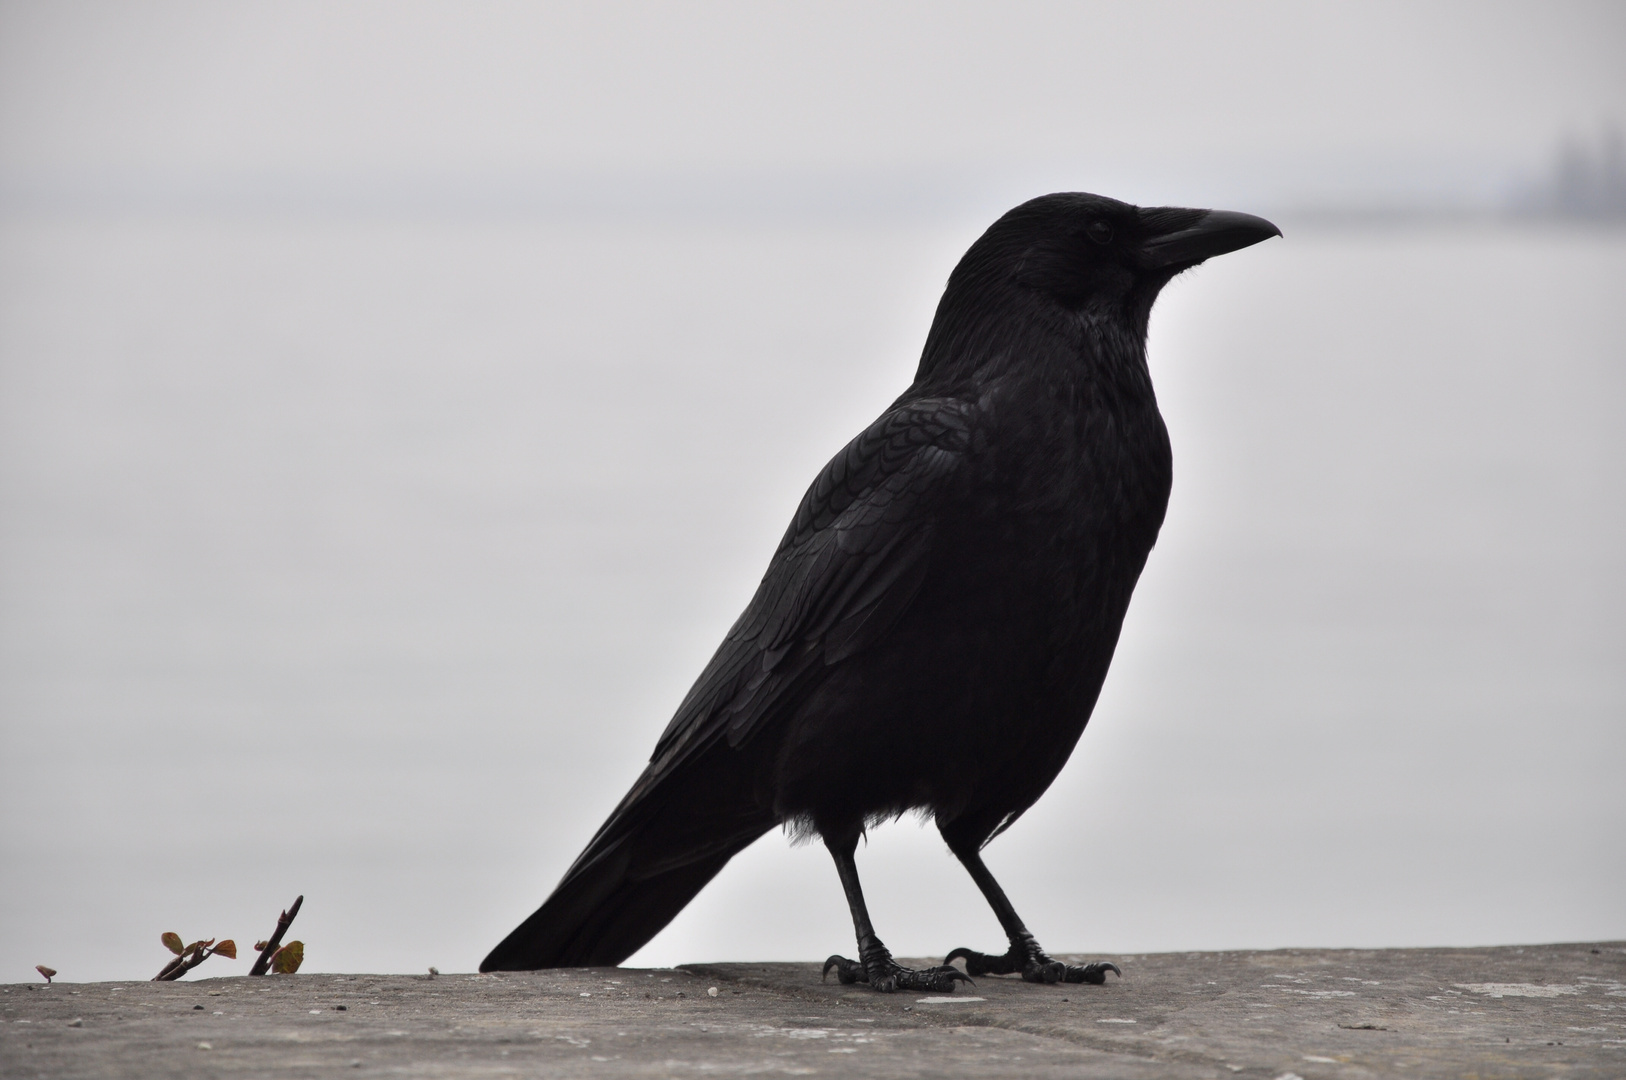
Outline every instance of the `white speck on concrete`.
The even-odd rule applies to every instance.
[[[1349,997],[1356,996],[1356,992],[1344,990],[1304,990],[1288,987],[1276,987],[1279,991],[1317,998]]]
[[[1515,997],[1552,998],[1580,993],[1580,987],[1573,985],[1540,985],[1524,983],[1477,983],[1475,984],[1453,984],[1463,989],[1495,998]]]

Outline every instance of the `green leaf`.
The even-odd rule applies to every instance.
[[[291,974],[296,973],[303,961],[303,942],[295,941],[282,946],[274,955],[271,966],[274,973],[281,974]]]
[[[181,955],[184,950],[182,940],[179,935],[173,932],[164,932],[161,937],[162,943],[172,952],[177,955]]]

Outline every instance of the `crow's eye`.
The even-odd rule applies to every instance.
[[[1090,239],[1098,244],[1105,245],[1113,239],[1113,229],[1110,223],[1103,221],[1096,221],[1088,226],[1086,232]]]

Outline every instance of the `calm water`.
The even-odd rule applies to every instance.
[[[802,489],[822,462],[907,383],[943,277],[982,223],[871,230],[261,219],[96,220],[0,220],[0,981],[25,980],[44,962],[71,979],[149,977],[163,962],[160,931],[256,939],[298,892],[308,897],[296,931],[315,970],[466,970],[543,896],[638,771],[666,719],[751,591]],[[1153,366],[1178,459],[1174,499],[1096,716],[1066,772],[988,858],[1037,935],[1055,951],[1518,942],[1626,936],[1626,303],[1626,235],[1504,229],[1341,232],[1289,229],[1288,238],[1219,260],[1171,286],[1153,319]],[[771,835],[736,861],[637,962],[817,957],[852,947],[850,923],[827,855]],[[880,934],[904,955],[1001,946],[997,924],[934,833],[908,820],[879,830],[859,856]]]

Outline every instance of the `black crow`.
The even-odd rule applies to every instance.
[[[1019,972],[1027,981],[1103,981],[1112,964],[1068,965],[1052,960],[1029,933],[980,857],[980,849],[1032,806],[1062,768],[1086,725],[1107,673],[1130,597],[1163,521],[1171,480],[1171,450],[1148,370],[1145,346],[1150,309],[1165,283],[1204,260],[1281,234],[1271,222],[1241,213],[1135,206],[1088,193],[1037,197],[1004,214],[971,247],[949,277],[911,387],[826,465],[806,492],[756,593],[661,735],[646,769],[544,903],[485,958],[481,971],[618,964],[653,937],[740,851],[777,824],[821,837],[834,857],[856,928],[858,961],[832,955],[824,971],[877,988],[948,991],[967,977],[949,964],[963,957],[971,974]],[[897,965],[870,925],[853,856],[867,826],[912,810],[929,813],[998,916],[1010,948],[998,956],[956,948],[940,967],[917,971]]]

